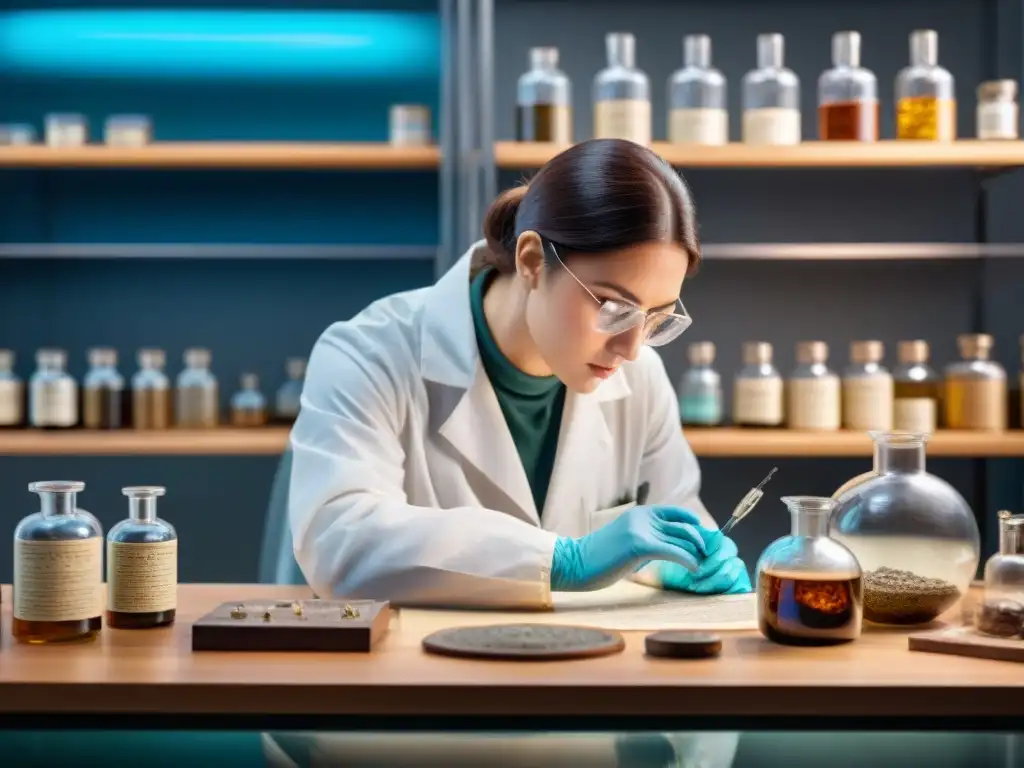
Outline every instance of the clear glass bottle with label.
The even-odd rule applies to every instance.
[[[685,35],[683,42],[684,67],[673,73],[668,82],[668,142],[680,144],[725,145],[728,140],[727,82],[723,74],[711,65],[711,39],[706,34]]]
[[[910,65],[899,72],[895,80],[897,139],[952,141],[956,139],[956,111],[955,84],[953,76],[949,71],[938,65],[938,36],[934,30],[917,30],[910,34]]]
[[[787,424],[790,429],[831,431],[839,429],[841,424],[841,389],[839,377],[826,366],[829,352],[828,345],[823,341],[804,341],[797,344],[796,349],[797,365],[788,383],[786,408]]]
[[[267,404],[265,396],[260,392],[258,376],[254,373],[243,373],[240,378],[240,389],[231,398],[230,405],[232,426],[239,427],[254,427],[265,426],[267,419]]]
[[[894,413],[893,426],[895,430],[926,434],[934,432],[938,426],[939,398],[941,390],[941,378],[928,364],[930,350],[927,342],[922,340],[900,341],[898,348],[899,365],[893,370],[894,388]]]
[[[78,386],[76,381],[65,371],[66,353],[59,349],[40,349],[36,354],[37,369],[30,379],[29,390],[29,401],[30,423],[32,427],[49,429],[75,428],[79,420]]]
[[[946,383],[944,403],[945,407],[945,426],[950,429],[1001,431],[1007,428],[1007,406],[1008,396],[1006,371],[999,363],[989,359],[994,342],[993,337],[987,334],[961,334],[957,339],[962,360],[949,365],[945,372]]]
[[[550,142],[558,144],[571,144],[573,139],[571,82],[565,73],[559,69],[559,50],[554,47],[536,47],[530,49],[530,69],[519,78],[517,87],[516,140],[522,142]]]
[[[127,629],[144,629],[172,624],[176,617],[178,576],[178,536],[172,525],[157,516],[157,499],[165,494],[165,488],[157,486],[134,486],[121,489],[129,499],[129,517],[112,527],[107,536],[107,623],[109,627]]]
[[[85,484],[77,481],[44,481],[31,483],[28,490],[39,495],[41,510],[22,519],[14,531],[13,611],[12,634],[17,641],[39,644],[88,640],[102,629],[102,556],[103,530],[96,517],[76,506],[77,494],[84,490]]]
[[[983,82],[977,88],[976,130],[978,140],[1015,140],[1019,138],[1019,107],[1017,101],[1018,83],[1011,79]]]
[[[743,141],[748,144],[763,145],[792,145],[801,143],[800,83],[796,74],[784,66],[784,37],[780,34],[762,34],[757,37],[757,68],[748,72],[743,79],[742,90],[743,112]]]
[[[715,344],[706,341],[691,343],[688,348],[688,357],[690,366],[682,376],[679,388],[679,401],[681,422],[685,425],[702,426],[712,426],[720,424],[722,417],[722,387],[720,374],[713,368],[716,352]]]
[[[164,371],[166,356],[164,351],[159,349],[140,349],[137,356],[139,369],[131,379],[132,399],[132,422],[135,429],[146,430],[160,430],[169,428],[171,420],[171,403],[170,382]]]
[[[87,356],[90,368],[83,380],[83,426],[88,429],[119,429],[124,426],[126,413],[125,381],[117,369],[117,351],[109,348],[94,348],[89,351]]]
[[[743,366],[734,381],[733,421],[737,426],[760,427],[779,427],[783,422],[784,387],[779,373],[772,363],[773,355],[772,344],[765,342],[745,342],[743,346]]]
[[[282,424],[292,424],[296,419],[300,409],[301,398],[307,362],[305,358],[288,358],[285,366],[288,379],[277,391],[275,399],[275,422]]]
[[[608,66],[597,74],[593,82],[594,116],[594,138],[614,138],[627,139],[646,146],[651,140],[651,105],[649,79],[645,73],[636,67],[635,38],[631,33],[611,33],[606,36],[606,47]]]
[[[12,350],[0,349],[0,428],[9,428],[22,426],[24,422],[25,401],[24,386],[22,381],[14,372],[15,355]]]
[[[860,65],[861,37],[855,30],[834,33],[832,40],[832,55],[833,67],[823,72],[818,81],[819,105],[819,139],[824,140],[857,141],[877,141],[879,128],[879,106],[877,96],[877,79],[872,71]]]
[[[882,364],[884,356],[884,345],[879,341],[855,341],[850,344],[850,364],[843,374],[842,387],[843,427],[850,430],[867,431],[875,430],[886,431],[892,430],[894,401],[894,384],[892,376]]]
[[[218,381],[210,369],[212,357],[210,351],[199,347],[185,350],[184,356],[185,368],[179,375],[176,382],[176,396],[175,409],[176,425],[181,428],[196,429],[215,428],[220,424],[219,395]]]

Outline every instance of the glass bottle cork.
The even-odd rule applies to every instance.
[[[78,386],[75,380],[65,371],[66,353],[59,349],[40,349],[36,354],[37,369],[30,379],[29,387],[30,391],[29,406],[31,427],[53,429],[75,427],[79,419],[78,396]]]
[[[292,424],[298,416],[307,362],[305,358],[288,358],[285,366],[288,379],[277,391],[275,401],[275,421],[282,424]]]
[[[196,429],[217,427],[220,421],[219,402],[219,389],[217,380],[209,369],[212,357],[208,350],[200,348],[193,348],[185,351],[184,356],[185,368],[179,375],[176,382],[177,392],[175,411],[177,427]]]
[[[14,561],[12,634],[18,641],[37,644],[84,640],[94,637],[102,628],[102,527],[94,516],[76,507],[76,495],[86,487],[83,482],[45,481],[31,483],[28,490],[39,495],[41,510],[22,519],[14,531]]]
[[[630,140],[647,146],[651,140],[651,107],[649,81],[647,75],[635,66],[635,37],[628,33],[611,33],[606,36],[606,49],[608,66],[596,75],[593,86],[594,110],[594,138],[617,138]]]
[[[679,389],[679,401],[681,421],[684,425],[711,426],[719,424],[722,419],[722,389],[720,373],[713,368],[716,352],[715,344],[706,341],[689,344],[688,351],[689,367],[682,377]]]
[[[255,373],[243,373],[240,378],[241,389],[232,396],[230,404],[232,426],[239,427],[254,427],[265,426],[267,419],[267,404],[266,399],[259,389],[259,379]]]
[[[978,140],[1015,140],[1019,138],[1019,109],[1017,101],[1018,86],[1016,80],[1007,79],[980,83],[977,89],[976,129]]]
[[[783,382],[778,372],[772,363],[773,353],[772,344],[765,342],[745,342],[743,346],[743,365],[734,382],[733,422],[740,426],[763,427],[779,427],[783,422]]]
[[[517,88],[516,139],[521,142],[550,142],[558,144],[569,144],[573,141],[571,81],[559,68],[559,50],[554,47],[536,47],[529,50],[530,69],[519,78]]]
[[[881,363],[884,356],[884,347],[881,341],[853,341],[850,347],[850,364],[844,372],[842,386],[843,424],[845,429],[863,431],[888,431],[892,429],[894,400],[894,385],[892,376]]]
[[[762,34],[757,37],[757,68],[748,72],[743,79],[742,91],[743,111],[743,143],[759,145],[788,145],[799,144],[801,140],[800,83],[796,74],[784,66],[784,37],[780,34]]]
[[[946,367],[945,426],[952,429],[1001,431],[1007,428],[1007,378],[1005,370],[1000,364],[989,359],[994,342],[993,337],[987,334],[961,334],[956,338],[962,359]]]
[[[723,74],[711,65],[711,39],[706,34],[685,35],[683,42],[684,66],[670,77],[668,85],[668,100],[669,108],[667,137],[670,142],[680,144],[723,145],[728,142],[727,81]]]
[[[832,38],[832,55],[833,67],[823,72],[818,81],[819,105],[819,139],[824,140],[865,141],[877,141],[879,128],[879,106],[877,96],[877,79],[872,71],[860,65],[861,35],[854,31],[836,32]]]
[[[117,351],[109,348],[94,348],[89,351],[87,356],[90,368],[83,380],[83,426],[88,429],[121,429],[125,422],[126,399],[124,395],[125,382],[117,369]]]
[[[899,341],[898,350],[899,365],[893,370],[894,388],[894,414],[893,425],[895,430],[929,435],[936,430],[939,410],[938,403],[942,380],[928,364],[930,350],[927,342],[922,340]]]
[[[174,527],[157,516],[157,499],[165,494],[165,488],[156,486],[134,486],[121,489],[129,499],[129,517],[112,527],[107,536],[107,624],[113,628],[139,629],[163,626],[173,622],[176,614],[178,579],[178,538]]]
[[[956,107],[954,78],[950,72],[938,65],[938,36],[934,30],[917,30],[910,34],[910,65],[899,72],[895,81],[897,135],[898,139],[953,141],[956,137]]]
[[[140,349],[137,356],[139,369],[131,380],[132,396],[132,419],[134,428],[142,430],[160,430],[169,428],[171,412],[170,382],[163,369],[166,359],[164,351],[159,349]]]
[[[22,381],[14,372],[15,353],[11,350],[0,348],[0,428],[20,427],[24,421],[24,386]]]
[[[797,344],[796,349],[797,365],[788,381],[786,411],[788,427],[792,429],[829,431],[839,429],[841,424],[841,389],[839,377],[827,367],[829,348],[825,341],[804,341]]]

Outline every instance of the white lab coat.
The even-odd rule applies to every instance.
[[[487,247],[479,242],[433,286],[382,298],[349,321],[335,323],[324,332],[312,350],[298,418],[290,437],[293,459],[288,508],[296,561],[316,594],[389,600],[394,604],[507,608],[550,607],[550,566],[557,536],[582,536],[610,522],[648,484],[647,502],[682,505],[714,524],[699,499],[700,473],[697,461],[680,430],[676,397],[658,353],[647,347],[590,395],[567,393],[554,468],[542,513],[536,509],[523,467],[488,378],[480,363],[470,307],[470,265]]]

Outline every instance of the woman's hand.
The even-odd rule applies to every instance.
[[[734,541],[719,531],[699,527],[699,531],[705,544],[706,555],[700,560],[698,569],[692,572],[671,562],[662,562],[657,565],[663,588],[706,595],[715,594],[738,594],[753,591],[745,563],[738,557],[738,550]]]

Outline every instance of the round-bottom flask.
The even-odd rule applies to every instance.
[[[861,634],[863,589],[861,569],[855,556],[846,547],[829,537],[829,519],[837,504],[832,498],[798,496],[781,498],[791,514],[791,534],[775,541],[765,551],[757,563],[757,610],[759,629],[766,638],[774,642],[791,645],[831,645],[855,640]]]

